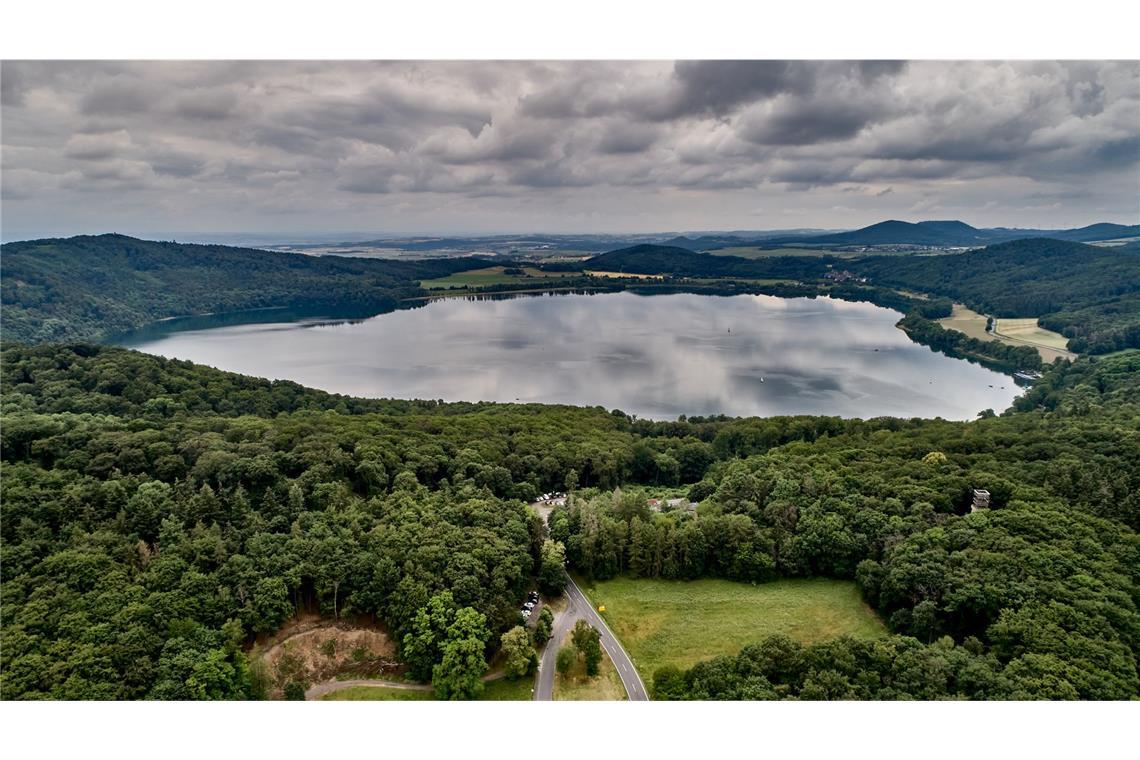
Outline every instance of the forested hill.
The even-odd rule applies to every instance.
[[[274,674],[254,668],[242,649],[258,635],[274,633],[300,609],[336,616],[373,615],[385,625],[405,662],[440,682],[460,676],[477,685],[503,633],[518,622],[518,605],[548,557],[541,521],[521,503],[554,488],[574,491],[566,515],[556,510],[550,525],[575,570],[600,579],[621,571],[666,578],[726,577],[745,582],[811,576],[853,579],[894,634],[872,642],[831,639],[802,652],[783,641],[749,642],[738,663],[717,660],[654,680],[655,697],[1129,699],[1140,697],[1137,528],[1140,524],[1139,351],[1057,365],[1009,413],[972,422],[804,417],[650,422],[594,409],[530,405],[427,405],[350,399],[110,347],[6,346],[2,358],[3,587],[0,596],[0,694],[6,699],[233,699],[263,696]],[[466,621],[459,639],[473,654],[460,669],[421,622],[441,610]],[[700,511],[649,513],[639,484],[688,488]],[[970,488],[981,484],[993,493],[992,509],[969,514]]]
[[[766,238],[755,243],[762,247],[775,247],[790,243],[830,246],[909,245],[940,247],[978,246],[1028,238],[1045,238],[1081,242],[1090,242],[1140,236],[1140,225],[1125,225],[1109,223],[1099,223],[1080,228],[1051,230],[1004,228],[976,228],[959,220],[911,222],[888,220],[859,229],[823,235],[797,235]]]
[[[582,265],[586,270],[689,277],[761,278],[773,277],[796,279],[814,279],[822,276],[830,266],[842,261],[833,257],[776,257],[754,260],[731,256],[713,256],[674,246],[643,244],[612,251],[590,258]]]
[[[154,320],[181,315],[271,307],[380,311],[393,308],[400,297],[418,289],[418,280],[488,265],[476,259],[445,259],[405,262],[314,256],[223,246],[147,241],[115,234],[7,243],[2,246],[2,319],[5,339],[29,342],[99,339],[116,332],[136,328]]]
[[[941,256],[869,257],[850,263],[850,269],[871,278],[873,283],[914,289],[967,302],[971,307],[999,317],[1040,317],[1043,325],[1068,336],[1072,350],[1099,353],[1130,347],[1140,347],[1140,252],[1132,247],[1114,248],[1038,238],[1012,241],[965,253]]]
[[[1000,317],[1039,317],[1042,325],[1070,337],[1069,348],[1080,353],[1106,353],[1140,345],[1140,250],[1137,246],[1101,247],[1044,238],[1027,238],[960,253],[940,255],[870,256],[843,259],[827,255],[751,259],[703,254],[677,247],[643,245],[612,251],[589,259],[582,265],[584,269],[693,278],[782,279],[822,283],[829,272],[848,270],[868,278],[867,299],[879,302],[893,288],[903,288],[964,302],[974,309]]]

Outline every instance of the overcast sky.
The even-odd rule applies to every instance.
[[[515,232],[631,232],[859,226],[884,219],[960,219],[977,226],[1070,227],[1098,221],[1140,222],[1140,63],[1068,62],[821,62],[392,62],[4,62],[1,67],[3,239],[115,231],[150,237],[219,233],[299,234],[347,231],[425,234]]]

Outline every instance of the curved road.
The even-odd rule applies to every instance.
[[[647,690],[631,660],[615,636],[574,581],[568,577],[566,592],[568,602],[567,608],[556,616],[552,634],[543,651],[538,670],[534,692],[534,700],[551,700],[556,666],[556,657],[559,644],[578,620],[584,619],[599,631],[602,646],[617,670],[630,701],[648,701]]]
[[[649,700],[646,688],[631,660],[618,640],[574,581],[568,574],[566,593],[568,604],[563,612],[556,614],[551,637],[546,644],[541,656],[535,682],[534,700],[551,701],[552,695],[558,646],[579,619],[585,619],[600,633],[601,645],[618,672],[630,701],[645,701]],[[529,505],[547,522],[556,501],[550,500],[533,502]]]

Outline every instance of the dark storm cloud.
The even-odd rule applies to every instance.
[[[872,81],[883,76],[891,76],[901,73],[907,65],[907,61],[891,60],[869,60],[855,62],[861,77],[868,81]]]
[[[1137,156],[1140,156],[1140,134],[1119,139],[1107,141],[1097,146],[1091,155],[1104,166],[1127,166],[1136,164]]]
[[[148,156],[147,160],[155,174],[184,178],[192,177],[201,173],[205,167],[205,162],[190,154],[175,152],[160,152]]]
[[[778,104],[771,113],[747,121],[742,125],[741,136],[750,142],[765,145],[808,145],[839,140],[852,137],[879,117],[879,111],[869,102],[840,103],[797,98]]]
[[[709,114],[720,116],[743,104],[783,93],[793,92],[808,93],[814,88],[817,65],[808,62],[788,61],[682,61],[676,63],[674,69],[675,89],[663,103],[651,105],[647,114],[660,119]]]
[[[1072,199],[1073,219],[1137,216],[1136,177],[1140,167],[1140,64],[1095,62],[705,61],[655,62],[8,62],[2,63],[5,229],[73,219],[72,226],[176,223],[189,219],[250,229],[292,218],[310,225],[424,230],[461,227],[533,230],[553,222],[582,231],[602,223],[614,228],[783,226],[838,226],[935,212],[1009,224],[1039,223],[1040,196]]]

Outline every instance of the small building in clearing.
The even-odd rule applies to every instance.
[[[974,488],[972,492],[971,512],[975,512],[984,508],[989,508],[991,495],[988,490]]]

